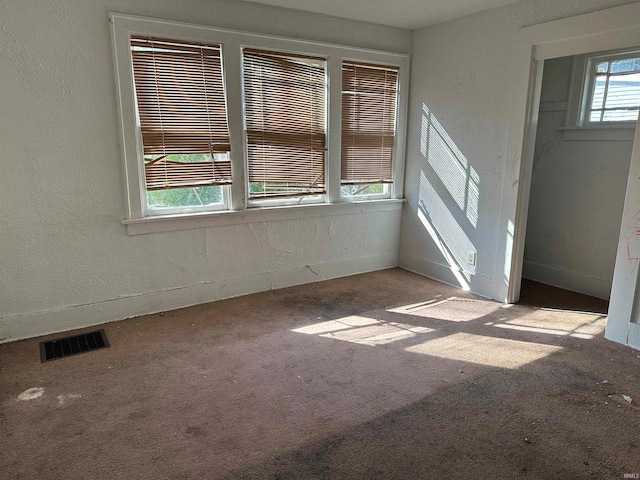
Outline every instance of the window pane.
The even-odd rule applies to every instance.
[[[198,186],[196,185],[183,188],[176,188],[149,190],[147,192],[147,202],[148,208],[153,209],[184,207],[194,207],[221,204],[223,200],[222,193],[222,186],[218,185],[210,186],[212,185]],[[179,162],[179,165],[199,164],[204,169],[208,164],[212,164],[216,162],[229,162],[229,154],[214,154],[213,157],[209,154],[173,154],[158,158],[171,162]],[[146,162],[158,156],[145,157]],[[187,178],[185,183],[189,183],[190,178]],[[178,183],[174,177],[174,182]],[[158,174],[162,175],[162,171]]]
[[[611,62],[611,73],[619,73],[640,71],[640,58],[630,58]]]
[[[148,208],[155,209],[164,208],[187,207],[193,207],[222,204],[222,186],[207,186],[203,187],[177,188],[173,189],[148,191],[147,196]]]
[[[389,194],[389,184],[369,184],[367,185],[345,185],[341,186],[341,196],[357,196],[380,195]]]
[[[607,97],[605,108],[637,107],[640,103],[640,74],[630,74],[628,75],[611,76],[609,82]]]
[[[601,109],[603,105],[605,88],[606,84],[606,75],[599,75],[595,77],[594,87],[594,91],[592,99],[591,108],[593,110],[597,109]]]
[[[597,64],[596,72],[599,73],[607,73],[609,62],[601,62]]]
[[[604,122],[626,122],[637,121],[638,117],[638,109],[634,110],[613,110],[605,111],[603,119]]]
[[[601,122],[601,120],[602,110],[594,110],[592,111],[591,111],[589,119],[590,122]]]
[[[191,154],[151,155],[146,156],[144,160],[146,186],[148,191],[176,188],[201,187],[211,185],[223,185],[231,183],[231,167],[228,154],[214,154],[216,160],[209,154]]]

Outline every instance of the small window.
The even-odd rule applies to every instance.
[[[304,197],[312,197],[319,202],[325,192],[326,120],[326,107],[327,87],[325,67],[326,61],[322,58],[251,49],[243,49],[243,59],[245,122],[247,145],[249,201],[291,198],[300,200]]]
[[[640,104],[640,51],[622,53],[589,57],[586,66],[585,91],[583,97],[582,125],[610,125],[636,123]]]
[[[398,82],[398,68],[353,62],[342,62],[342,113],[341,196],[349,198],[376,197],[388,197],[390,193],[390,186],[393,182],[393,154],[395,142]]]
[[[221,46],[180,42],[172,40],[142,37],[132,37],[131,48],[139,129],[142,142],[147,208],[147,212],[161,214],[225,208],[225,185],[231,184],[230,144],[222,73]]]

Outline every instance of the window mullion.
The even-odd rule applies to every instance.
[[[396,135],[394,145],[394,151],[392,167],[393,169],[394,182],[391,186],[391,198],[400,199],[404,197],[404,177],[406,124],[407,120],[408,102],[408,90],[406,87],[409,83],[408,68],[400,68],[398,75],[398,88],[396,104]]]
[[[232,178],[231,193],[231,210],[246,210],[246,201],[247,195],[246,191],[245,172],[246,141],[244,133],[244,124],[243,115],[244,109],[242,97],[242,71],[241,48],[238,42],[225,42],[222,50],[223,56],[224,74],[227,97],[227,110],[231,151]]]
[[[328,123],[327,127],[328,137],[328,144],[326,164],[327,187],[327,203],[338,203],[340,199],[341,152],[342,96],[342,57],[338,55],[333,55],[328,58],[327,64],[328,70],[329,88]]]
[[[600,113],[600,122],[602,123],[604,119],[604,114],[606,106],[607,98],[608,94],[610,77],[611,77],[610,73],[607,73],[607,74],[603,95],[603,100],[602,107]],[[609,62],[608,70],[610,70],[610,64]]]

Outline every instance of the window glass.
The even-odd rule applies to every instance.
[[[591,93],[586,114],[586,118],[589,124],[600,123],[607,124],[628,123],[637,121],[640,102],[640,57],[636,55],[630,58],[614,59],[607,61],[598,61],[595,65],[591,85]]]
[[[176,187],[168,189],[147,189],[147,204],[149,209],[156,210],[178,209],[180,207],[199,207],[216,206],[220,207],[224,205],[223,186],[217,185],[205,185],[201,186],[193,185],[185,188]],[[166,156],[166,161],[173,161],[180,165],[187,164],[187,168],[192,164],[198,164],[208,166],[208,163],[213,162],[228,161],[228,154],[215,154],[213,157],[209,154],[191,154],[179,155],[173,154]],[[150,160],[154,160],[153,155]],[[163,177],[163,172],[159,174]]]

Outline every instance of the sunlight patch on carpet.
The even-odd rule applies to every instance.
[[[514,369],[547,356],[562,349],[556,346],[527,342],[463,333],[457,333],[452,335],[436,339],[417,345],[406,348],[407,352],[423,354],[447,359],[468,362],[481,365]]]
[[[387,322],[356,316],[351,316],[340,319],[324,322],[292,330],[292,332],[316,335],[327,338],[350,342],[363,345],[381,345],[404,339],[413,337],[418,334],[432,332],[435,330],[429,328],[394,322]]]
[[[500,328],[561,336],[568,336],[585,339],[590,339],[605,331],[606,325],[607,317],[603,315],[581,312],[540,309],[516,318],[493,323],[489,322],[486,324]]]
[[[493,301],[465,298],[451,297],[443,300],[432,302],[425,302],[387,309],[390,312],[449,321],[456,322],[464,322],[473,320],[490,314],[498,310],[502,305]]]

